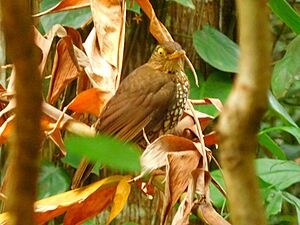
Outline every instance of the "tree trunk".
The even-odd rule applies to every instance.
[[[261,119],[268,105],[267,96],[270,81],[271,50],[270,27],[268,16],[267,1],[249,0],[237,0],[239,37],[241,52],[239,71],[233,90],[228,99],[220,118],[218,126],[220,144],[221,162],[223,167],[225,182],[227,187],[232,223],[238,225],[261,225],[266,224],[262,202],[259,192],[258,184],[255,172],[254,161],[257,144],[256,134],[259,129]]]
[[[11,140],[9,162],[9,171],[11,175],[8,180],[8,201],[7,199],[8,210],[11,214],[11,219],[10,224],[26,225],[30,225],[34,224],[33,211],[33,205],[36,198],[36,184],[38,175],[39,163],[39,153],[41,141],[40,119],[42,98],[41,89],[41,81],[38,69],[38,53],[40,53],[34,44],[34,40],[30,6],[28,1],[18,0],[11,1],[1,0],[2,9],[3,28],[7,49],[7,54],[11,61],[13,62],[16,76],[15,83],[16,98],[17,106],[15,111],[16,115],[15,122],[14,135]]]

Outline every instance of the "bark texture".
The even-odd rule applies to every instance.
[[[40,122],[42,97],[41,90],[41,81],[38,69],[38,49],[34,44],[34,40],[32,22],[30,14],[31,11],[29,1],[19,0],[9,1],[1,0],[3,21],[3,28],[7,49],[8,58],[13,62],[16,75],[15,84],[17,106],[15,111],[16,115],[15,122],[15,134],[12,140],[9,155],[9,170],[11,175],[8,180],[8,195],[7,206],[12,215],[10,224],[29,225],[34,224],[33,213],[33,205],[36,195],[36,183],[38,175],[39,153],[41,139]]]
[[[237,0],[239,39],[241,52],[239,68],[239,72],[232,92],[229,97],[219,121],[218,128],[220,143],[220,154],[229,198],[232,223],[240,225],[261,225],[266,224],[262,202],[259,192],[258,184],[255,173],[254,161],[257,144],[257,140],[256,135],[259,128],[261,119],[267,107],[267,95],[271,77],[270,70],[271,54],[270,25],[268,19],[267,1],[255,0]]]

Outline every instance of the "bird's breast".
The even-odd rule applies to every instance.
[[[177,79],[175,80],[176,84],[176,92],[174,100],[173,100],[168,109],[168,111],[164,121],[163,126],[162,133],[167,133],[173,130],[179,121],[183,114],[185,108],[189,93],[189,82],[185,74],[182,72],[181,74],[177,75]]]

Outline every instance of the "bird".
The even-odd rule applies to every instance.
[[[95,126],[98,134],[112,135],[125,142],[133,142],[137,143],[145,139],[150,143],[160,136],[164,134],[172,133],[172,132],[182,116],[189,96],[190,86],[188,78],[184,71],[185,52],[180,45],[180,44],[174,41],[168,41],[157,45],[148,61],[131,72],[120,84],[114,96],[108,102],[100,114]],[[91,172],[93,164],[89,162],[87,158],[83,158],[73,177],[72,189],[80,187]]]

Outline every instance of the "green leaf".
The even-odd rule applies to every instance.
[[[42,199],[50,196],[64,192],[68,190],[70,186],[71,180],[68,174],[65,169],[57,167],[52,163],[51,162],[43,161],[42,164],[38,182],[39,190],[38,199]]]
[[[65,143],[68,151],[72,152],[81,156],[87,156],[90,160],[99,162],[111,168],[120,170],[121,171],[136,172],[140,172],[140,164],[139,159],[140,153],[138,149],[135,145],[122,142],[112,137],[106,136],[98,136],[93,138],[87,137],[71,137],[66,139]]]
[[[266,200],[267,200],[266,211],[267,216],[270,217],[271,215],[275,215],[281,212],[283,198],[282,196],[282,192],[280,191],[272,190],[268,196]]]
[[[277,188],[277,189],[282,190],[290,186],[295,183],[300,182],[300,165],[299,165],[292,161],[279,160],[269,159],[257,159],[256,162],[257,175],[263,180],[266,182],[271,184]]]
[[[286,192],[282,192],[284,200],[285,200],[291,204],[295,206],[297,214],[298,220],[298,224],[300,224],[300,199],[295,196],[290,194],[291,193]]]
[[[298,128],[298,126],[287,112],[284,107],[280,104],[274,96],[269,92],[268,99],[269,97],[269,104],[271,108],[283,121],[284,122],[288,125],[290,125],[294,127]]]
[[[240,53],[238,45],[228,38],[228,37],[212,27],[207,25],[205,25],[202,30],[196,31],[193,35],[193,43],[196,50],[200,57],[208,63],[214,67],[222,71],[236,73],[238,72],[238,65],[239,57]]]
[[[125,222],[127,223],[123,223],[122,225],[139,225],[137,223],[129,222]]]
[[[94,225],[95,223],[94,219],[90,219],[90,220],[84,222],[82,225]]]
[[[61,161],[64,163],[68,164],[75,168],[77,168],[79,165],[82,158],[82,157],[76,154],[75,154],[71,151],[66,153],[68,154],[63,158],[62,159]],[[93,168],[92,173],[97,174],[95,175],[99,175],[99,170],[101,166],[100,162],[96,162],[96,163]]]
[[[88,20],[91,16],[91,12],[90,8],[80,8],[82,9],[70,10],[68,11],[55,13],[46,15],[41,17],[40,22],[41,22],[41,26],[45,33],[49,31],[55,24],[59,24],[72,27],[76,29],[78,28]],[[43,0],[40,5],[41,9],[41,11],[44,11],[57,4],[60,0],[52,0],[54,1],[47,0]]]
[[[269,0],[269,5],[273,12],[290,28],[296,33],[300,34],[300,18],[298,14],[297,13],[286,0]]]
[[[133,4],[131,8],[130,6],[131,4],[131,0],[126,0],[126,7],[128,11],[131,11],[135,13],[140,15],[141,14],[140,7],[135,0],[134,2],[133,0]]]
[[[210,187],[210,192],[212,200],[214,206],[218,208],[221,208],[226,200],[224,196],[221,193],[215,186],[215,185],[210,182],[209,189]],[[210,174],[218,183],[220,185],[224,188],[225,186],[223,177],[220,171],[221,170],[213,170],[215,171],[211,171]]]
[[[284,200],[285,200],[296,207],[298,211],[299,210],[300,212],[300,199],[293,195],[287,192],[282,192],[282,193]]]
[[[204,82],[203,76],[199,76],[199,87],[196,86],[192,79],[193,79],[193,75],[192,75],[191,71],[187,71],[187,74],[189,78],[190,82],[190,98],[193,99],[213,98],[217,98],[221,100],[224,104],[231,90],[232,86],[232,82],[230,77],[228,74],[221,71],[216,71],[209,75],[207,80],[205,81]],[[202,106],[196,106],[195,108],[200,111],[204,113],[206,113],[215,117],[218,113],[214,106],[208,105],[204,105]],[[197,74],[201,73],[197,71]]]
[[[299,93],[300,87],[300,56],[299,54],[300,50],[300,36],[297,36],[294,40],[290,42],[287,48],[286,52],[284,56],[281,60],[276,63],[272,75],[272,81],[271,85],[274,96],[278,99],[282,98],[291,104],[300,105],[300,91]],[[300,23],[298,25],[300,28]]]
[[[176,2],[186,7],[188,7],[192,9],[195,9],[195,5],[194,5],[192,0],[170,0]]]
[[[297,141],[300,145],[300,128],[292,127],[287,127],[282,126],[278,127],[273,127],[265,129],[259,133],[261,134],[269,132],[278,131],[284,131],[289,133],[296,138]]]
[[[260,132],[258,135],[258,139],[259,143],[265,147],[275,156],[279,159],[283,159],[281,160],[287,159],[287,158],[283,150],[278,146],[276,142],[274,142],[268,134],[264,132]]]

